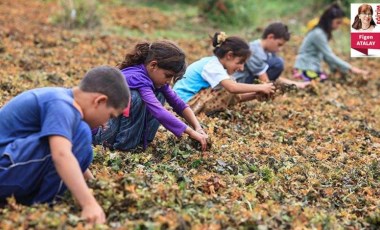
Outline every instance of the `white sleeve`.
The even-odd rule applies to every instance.
[[[229,75],[216,57],[214,60],[212,60],[205,65],[203,69],[201,74],[202,78],[210,84],[211,88],[214,88],[219,85],[219,83],[223,80],[227,79],[231,79]]]
[[[267,72],[267,71],[269,67],[270,66],[266,64],[263,70],[257,73],[257,76],[259,76]]]

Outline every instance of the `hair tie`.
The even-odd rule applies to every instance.
[[[227,39],[227,36],[225,32],[220,32],[217,36],[217,43],[216,47],[220,47],[223,42]]]

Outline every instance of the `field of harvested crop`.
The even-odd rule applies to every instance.
[[[380,228],[380,79],[377,70],[380,66],[377,58],[350,60],[356,65],[371,70],[370,76],[336,75],[324,83],[314,83],[308,89],[299,91],[291,90],[278,95],[270,101],[244,103],[224,112],[211,116],[201,114],[199,118],[209,136],[212,148],[203,153],[188,138],[176,139],[174,135],[162,128],[153,144],[145,151],[126,152],[110,151],[99,146],[94,149],[94,161],[90,168],[96,179],[90,182],[90,187],[106,213],[107,223],[97,228],[102,229],[120,228],[125,229],[368,229]],[[31,88],[47,86],[73,87],[89,68],[99,65],[115,65],[124,57],[125,50],[141,39],[93,30],[82,31],[69,30],[51,22],[51,13],[59,8],[55,1],[21,0],[1,0],[0,5],[0,106],[19,93]],[[0,209],[0,229],[50,229],[84,228],[86,224],[80,217],[80,208],[68,193],[63,201],[53,206],[37,205],[29,207],[18,204],[12,199]],[[133,28],[145,33],[171,26],[177,20],[157,9],[142,7],[133,9],[108,6],[104,11],[104,24],[121,26],[127,29]],[[204,38],[173,39],[186,51],[189,63],[211,53],[206,33]],[[282,53],[286,62],[285,74],[289,76],[302,35],[295,35]]]

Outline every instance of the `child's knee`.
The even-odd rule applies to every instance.
[[[140,93],[136,90],[131,90],[131,107],[134,106],[142,104],[143,101],[142,100]]]
[[[142,99],[141,95],[140,94],[137,90],[131,90],[131,102],[130,106],[129,117],[137,115],[139,116],[139,114],[144,113],[144,112],[146,109],[145,103]]]

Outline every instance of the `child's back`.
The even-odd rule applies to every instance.
[[[61,88],[41,88],[39,89],[29,90],[17,96],[2,108],[0,110],[0,133],[0,148],[5,145],[17,139],[27,137],[35,133],[39,134],[35,136],[36,142],[40,138],[47,136],[53,132],[56,134],[60,134],[72,140],[73,131],[72,128],[77,127],[89,129],[88,125],[84,126],[79,126],[82,121],[80,112],[75,106],[72,90]],[[73,121],[74,127],[67,127],[68,121]]]
[[[216,87],[222,79],[228,79],[229,77],[226,71],[219,62],[218,58],[215,56],[211,56],[209,57],[205,57],[191,64],[187,69],[182,79],[177,82],[176,83],[173,88],[176,92],[180,98],[187,102],[196,94],[202,89],[211,87],[212,88]],[[222,69],[219,72],[218,69]]]

